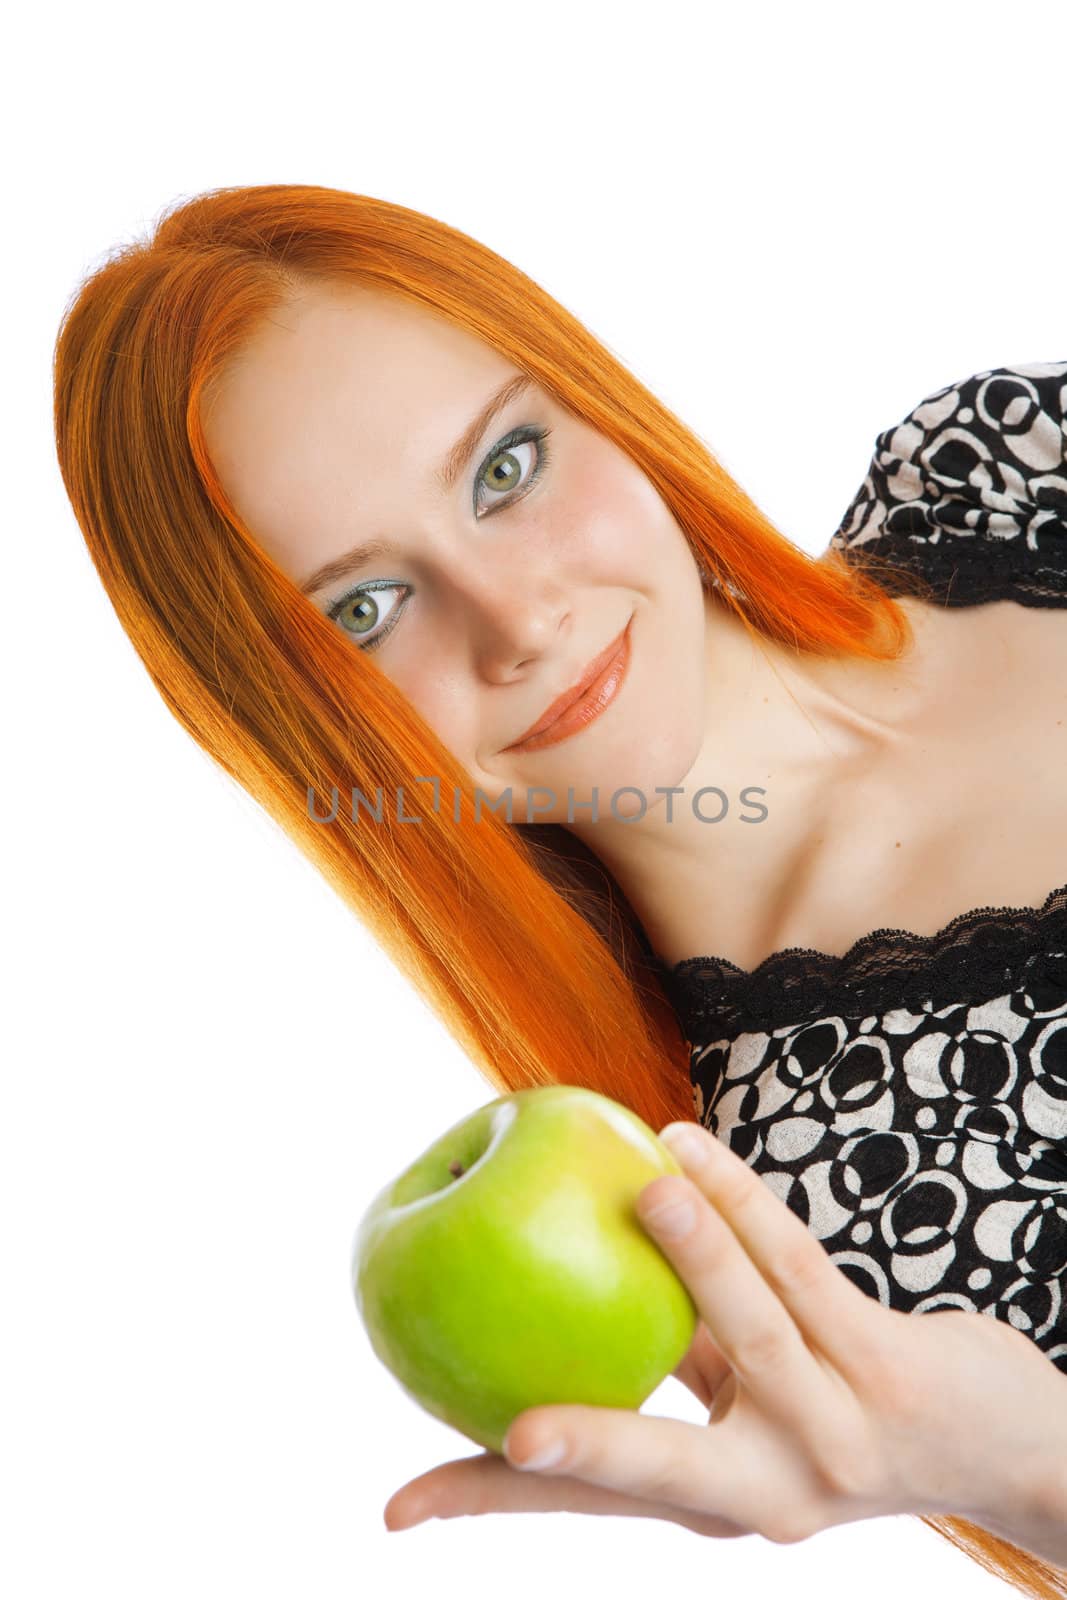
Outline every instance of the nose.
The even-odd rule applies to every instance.
[[[518,600],[512,599],[497,613],[487,613],[482,629],[475,639],[473,652],[475,668],[485,680],[495,683],[506,683],[522,677],[539,656],[556,644],[569,625],[571,612],[565,603],[526,597]]]
[[[466,612],[472,664],[476,673],[488,682],[504,684],[520,678],[545,650],[555,648],[570,626],[572,613],[566,597],[552,578],[506,576],[486,573],[464,575],[457,586]]]

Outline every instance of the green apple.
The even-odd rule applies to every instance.
[[[493,1452],[502,1453],[504,1435],[515,1416],[532,1405],[570,1403],[637,1409],[676,1367],[693,1341],[699,1316],[688,1290],[635,1214],[635,1198],[656,1176],[683,1171],[670,1150],[636,1114],[608,1097],[577,1086],[559,1085],[519,1091],[489,1102],[448,1130],[374,1199],[356,1230],[350,1266],[357,1307],[377,1356],[419,1406]]]

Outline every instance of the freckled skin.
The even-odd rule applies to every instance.
[[[256,331],[212,391],[202,417],[208,450],[236,509],[265,552],[298,583],[361,541],[378,537],[394,548],[310,599],[323,610],[370,579],[396,580],[398,588],[370,591],[380,609],[349,607],[337,624],[357,649],[364,632],[383,636],[370,658],[392,679],[489,798],[512,791],[514,821],[524,821],[527,791],[552,789],[556,802],[530,819],[570,826],[612,869],[657,948],[667,954],[693,937],[683,910],[702,884],[752,904],[773,903],[808,835],[825,827],[817,802],[845,766],[890,739],[871,686],[858,709],[847,663],[816,663],[762,641],[758,650],[713,587],[705,586],[683,531],[652,484],[631,457],[536,386],[495,417],[451,492],[444,495],[434,475],[489,396],[520,369],[446,318],[395,295],[351,285],[302,287]],[[632,619],[630,665],[615,700],[581,732],[545,750],[506,751]],[[494,448],[508,432],[525,425],[549,429],[547,465],[524,494],[537,462],[537,444],[512,446],[510,460]],[[690,797],[709,784],[726,792],[729,814],[714,827],[694,814]],[[767,792],[744,805],[741,790],[760,785]],[[699,804],[714,818],[722,806],[713,794]],[[664,788],[679,787],[669,821]],[[761,803],[775,820],[753,825]],[[598,793],[598,821],[590,818],[594,787]]]

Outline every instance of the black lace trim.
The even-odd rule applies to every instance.
[[[839,533],[834,535],[830,547],[840,551],[852,565],[862,566],[867,549],[879,560],[876,575],[880,586],[894,597],[914,592],[907,581],[896,582],[895,571],[916,574],[928,582],[938,599],[948,607],[961,607],[1006,599],[1031,607],[1067,608],[1067,529],[1063,525],[1046,523],[1059,534],[1060,548],[1038,549],[1015,538],[1001,543],[971,542],[953,536],[942,544],[935,535],[930,539],[909,534],[884,535],[865,545],[847,544]]]
[[[951,608],[1007,599],[1032,607],[1067,607],[1067,478],[1062,469],[1024,473],[1025,459],[1008,445],[1023,423],[1001,413],[1013,383],[1046,418],[1061,427],[1067,362],[988,370],[936,391],[899,424],[879,435],[868,472],[829,543],[857,567],[872,557],[872,572],[893,597],[915,593],[912,574],[924,579],[939,602]],[[798,946],[773,953],[750,972],[721,957],[691,957],[669,968],[652,954],[651,962],[690,1040],[772,1029],[817,1015],[861,1016],[925,1004],[980,1003],[1024,981],[1028,988],[1067,991],[1067,884],[1053,890],[1041,907],[984,907],[967,910],[931,936],[883,927],[859,939],[842,957]],[[939,404],[955,389],[951,411]]]
[[[862,1016],[924,1004],[981,1003],[1024,980],[1036,988],[1048,984],[1067,992],[1067,886],[1052,890],[1041,907],[978,907],[961,913],[935,934],[924,936],[903,929],[879,928],[857,940],[841,957],[799,946],[772,953],[750,972],[722,957],[690,957],[671,967],[654,960],[666,993],[690,1042],[709,1042],[695,1037],[710,1026],[716,1038],[752,1031],[767,1031],[817,1015]]]

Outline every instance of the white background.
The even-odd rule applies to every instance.
[[[498,1514],[386,1532],[381,1508],[402,1482],[476,1447],[418,1410],[371,1353],[348,1284],[349,1241],[369,1199],[443,1131],[495,1094],[296,848],[193,744],[166,711],[110,609],[64,495],[51,436],[51,351],[63,307],[84,274],[176,200],[217,186],[300,181],[359,191],[425,211],[477,237],[544,284],[700,434],[788,537],[819,554],[863,477],[876,435],[934,389],[990,365],[1064,358],[1063,6],[896,1],[891,5],[487,5],[134,6],[46,8],[11,35],[5,106],[5,434],[11,450],[4,476],[5,984],[0,1155],[2,1395],[0,1589],[13,1600],[107,1594],[110,1600],[433,1594],[434,1600],[557,1593],[774,1595],[852,1592],[860,1562],[866,1600],[914,1587],[946,1596],[1004,1596],[1006,1589],[910,1517],[851,1524],[787,1548],[754,1537],[714,1542],[656,1520]],[[642,1409],[702,1422],[694,1397],[669,1379]]]

